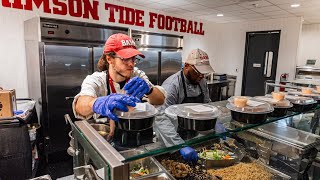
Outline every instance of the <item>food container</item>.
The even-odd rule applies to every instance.
[[[117,111],[114,113],[118,116],[119,120],[120,121],[116,122],[116,127],[123,130],[134,130],[134,131],[147,129],[151,127],[152,127],[155,117],[158,113],[158,110],[152,105],[148,103],[137,103],[137,105],[134,110],[130,112]]]
[[[296,96],[301,96],[308,97],[312,98],[317,101],[318,104],[320,104],[320,94],[318,93],[304,94],[302,92],[298,91],[288,91],[288,94]]]
[[[269,103],[274,106],[274,111],[269,114],[269,116],[274,117],[281,117],[286,115],[288,110],[289,109],[293,107],[293,104],[289,101],[285,99],[281,100],[277,100],[269,96],[257,96],[253,98],[260,101],[263,101]],[[274,94],[271,95],[274,96]]]
[[[307,95],[312,94],[312,90],[314,89],[307,87],[301,87],[301,93]]]
[[[233,152],[231,156],[234,158],[230,159],[215,159],[217,160],[213,159],[205,158],[201,155],[203,152],[199,153],[198,152],[199,158],[200,160],[204,162],[203,164],[207,167],[206,168],[223,167],[231,166],[232,165],[239,161],[238,155],[237,157]],[[212,150],[206,150],[207,153],[211,151],[214,151]],[[218,150],[219,153],[222,150]],[[227,153],[226,151],[225,153]],[[230,155],[230,152],[229,153]]]
[[[172,117],[176,116],[178,119],[178,126],[186,130],[205,131],[210,130],[215,128],[216,121],[217,117],[221,114],[220,110],[214,106],[208,104],[194,103],[187,103],[185,104],[181,104],[169,106],[170,107],[166,108],[165,112],[168,116]]]
[[[317,101],[310,97],[298,96],[291,95],[287,95],[286,98],[288,100],[293,104],[293,106],[291,110],[297,112],[301,112],[308,111],[317,106]]]
[[[320,86],[316,86],[316,90],[319,94],[320,92]]]
[[[228,99],[229,103],[226,106],[231,112],[232,119],[240,122],[252,124],[262,123],[265,122],[269,113],[273,112],[274,108],[268,103],[259,101],[252,100],[252,98],[248,99],[247,106],[242,108],[238,107],[235,106],[233,102],[234,102],[234,97],[232,97]]]
[[[235,96],[234,99],[234,105],[237,107],[239,107],[243,108],[243,107],[247,106],[247,104],[248,98],[243,96]]]
[[[130,179],[141,179],[138,177],[149,176],[154,174],[155,177],[159,176],[159,173],[163,172],[159,164],[155,159],[151,157],[147,157],[147,158],[140,159],[135,161],[131,161],[129,164]],[[121,151],[120,154],[125,158],[141,154],[143,154],[143,152],[142,150],[132,149],[131,150]],[[148,171],[148,174],[143,175],[139,174],[138,174],[136,169],[140,168],[141,167],[142,167]]]
[[[278,101],[280,101],[284,100],[285,96],[285,93],[281,92],[273,92],[271,93],[273,98],[274,99]]]
[[[107,137],[110,131],[110,127],[108,125],[104,124],[91,124],[91,125],[100,135],[106,139],[107,139]]]

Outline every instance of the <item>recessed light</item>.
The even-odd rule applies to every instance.
[[[220,13],[216,15],[218,16],[219,17],[225,16],[224,15]]]
[[[291,4],[291,7],[294,8],[300,7],[300,4]]]

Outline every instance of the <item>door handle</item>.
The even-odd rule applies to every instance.
[[[267,78],[271,77],[272,71],[273,56],[273,52],[271,51],[267,51],[265,54],[264,70],[264,77],[268,77]]]
[[[66,100],[74,99],[74,97],[72,96],[68,96],[70,97],[65,97]]]

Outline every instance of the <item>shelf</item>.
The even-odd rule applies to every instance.
[[[161,144],[157,143],[141,146],[135,149],[140,149],[144,151],[142,154],[137,154],[123,158],[118,159],[123,162],[128,162],[140,159],[145,157],[154,156],[175,151],[187,146],[193,146],[204,142],[210,140],[226,136],[229,136],[235,133],[255,128],[264,125],[283,120],[289,118],[302,114],[302,113],[298,112],[293,112],[289,111],[285,116],[276,118],[272,117],[268,118],[265,122],[257,124],[241,124],[241,126],[237,126],[230,129],[230,124],[237,121],[232,120],[230,111],[225,107],[228,101],[222,101],[218,102],[209,103],[215,106],[220,109],[222,113],[218,120],[224,124],[229,130],[226,132],[216,134],[212,131],[201,135],[189,140],[185,141],[185,143],[169,147],[165,147]],[[93,132],[94,130],[89,124],[88,122],[76,122],[75,124],[81,135],[82,139],[88,141],[88,143],[93,142],[93,139],[86,137],[81,131],[78,127],[85,128],[87,132],[89,130],[92,135],[97,136],[98,134],[97,132]],[[320,109],[320,106],[318,106],[313,109],[309,111],[303,113],[307,113],[312,112],[317,109]],[[106,146],[110,146],[108,142],[99,138],[103,144],[108,144]],[[97,153],[102,149],[96,149]]]

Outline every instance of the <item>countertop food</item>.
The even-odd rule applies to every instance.
[[[263,166],[253,162],[254,163],[240,163],[226,168],[216,169],[211,169],[207,172],[214,176],[218,176],[225,180],[271,180],[273,175],[266,170]]]
[[[133,168],[130,173],[130,179],[136,178],[141,176],[148,175],[149,173],[149,171],[147,167],[144,167],[140,164],[135,164]]]

